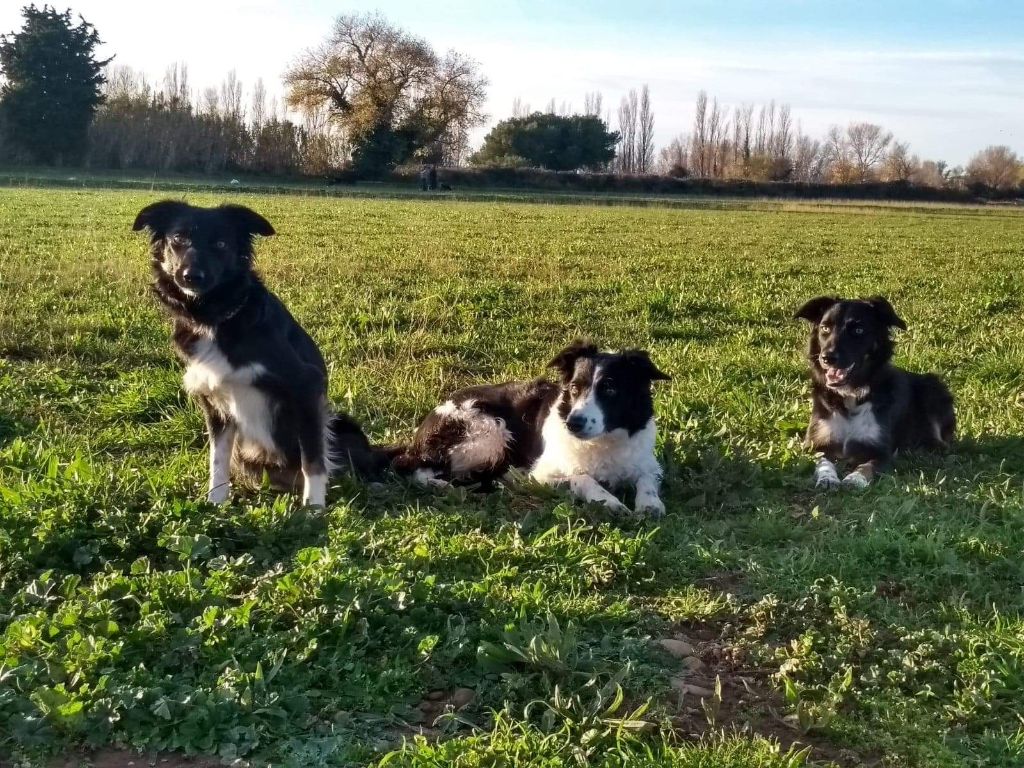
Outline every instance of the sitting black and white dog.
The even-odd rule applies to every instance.
[[[820,454],[814,477],[816,486],[836,487],[841,484],[859,489],[867,486],[877,473],[888,467],[895,451],[905,448],[947,448],[953,438],[956,421],[952,397],[946,385],[935,375],[906,372],[892,365],[893,345],[889,329],[907,327],[887,300],[881,297],[856,300],[822,296],[808,301],[795,315],[813,324],[808,351],[812,382],[812,412],[805,444]],[[840,481],[835,462],[843,459],[852,461],[856,467]]]
[[[253,238],[276,233],[270,223],[252,210],[235,204],[203,209],[178,201],[161,201],[143,208],[136,217],[133,230],[150,230],[154,295],[173,317],[173,345],[185,363],[184,386],[204,411],[209,437],[209,501],[220,504],[228,500],[232,470],[238,478],[258,484],[266,472],[275,488],[297,489],[301,480],[304,504],[324,506],[328,476],[336,467],[348,465],[365,472],[374,466],[374,454],[360,427],[349,416],[333,412],[327,399],[327,370],[319,348],[278,299],[265,287],[253,267]]]
[[[602,353],[592,344],[578,341],[558,354],[549,365],[560,373],[559,384],[545,379],[470,387],[456,392],[423,420],[411,444],[397,454],[392,465],[400,473],[411,474],[422,484],[479,483],[488,486],[513,467],[528,470],[535,480],[552,485],[567,483],[574,494],[587,501],[602,503],[618,512],[630,512],[607,488],[630,484],[636,486],[636,513],[659,516],[666,510],[658,492],[663,471],[655,455],[656,432],[651,382],[671,378],[658,369],[645,351],[629,350],[618,353]]]

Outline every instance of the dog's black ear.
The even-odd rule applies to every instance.
[[[903,330],[907,330],[907,326],[904,320],[898,316],[896,312],[888,300],[881,296],[874,296],[865,300],[872,307],[882,322],[888,327],[895,327]]]
[[[817,325],[826,312],[833,306],[841,300],[837,297],[825,296],[819,296],[808,301],[795,313],[794,318],[807,320],[813,324]]]
[[[671,376],[661,371],[650,358],[649,354],[646,350],[633,349],[622,351],[622,356],[637,373],[647,378],[651,381],[667,381],[671,380]]]
[[[274,228],[264,217],[247,207],[233,204],[220,205],[218,209],[235,221],[240,230],[247,235],[271,236],[275,234]]]
[[[568,381],[575,369],[576,363],[579,358],[596,355],[598,351],[597,347],[591,342],[584,340],[576,340],[560,352],[549,362],[548,367],[555,369],[559,372],[563,380]]]
[[[134,232],[147,228],[157,237],[162,236],[175,218],[187,211],[190,207],[187,203],[175,200],[163,200],[144,207],[137,215],[132,228]]]

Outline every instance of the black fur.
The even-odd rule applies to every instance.
[[[243,479],[257,484],[267,472],[274,486],[291,490],[302,485],[302,471],[324,471],[324,433],[327,429],[329,449],[337,462],[370,473],[379,464],[360,426],[347,415],[332,412],[327,401],[327,370],[319,348],[277,297],[265,287],[254,268],[253,237],[274,235],[274,229],[260,214],[236,204],[205,209],[169,199],[145,207],[136,217],[133,230],[149,229],[150,236],[154,295],[173,317],[173,346],[187,366],[211,339],[233,370],[257,363],[265,370],[251,383],[265,396],[272,414],[272,448],[264,446],[263,455],[254,455],[252,447],[241,457],[237,439],[231,468]],[[204,412],[211,440],[228,428],[231,416],[221,412],[207,396],[195,396]]]
[[[936,375],[909,373],[891,364],[894,349],[891,328],[906,329],[906,325],[884,297],[854,300],[823,296],[808,301],[795,315],[812,323],[808,352],[812,384],[812,413],[807,435],[807,445],[832,460],[851,460],[867,480],[888,467],[895,452],[901,449],[921,448],[940,449],[948,447],[954,436],[956,421],[952,396],[944,383]],[[867,404],[878,426],[877,439],[848,441],[840,445],[833,439],[827,426],[836,415],[853,418]]]
[[[423,420],[409,446],[399,451],[393,462],[394,470],[400,474],[410,474],[418,469],[434,469],[439,478],[456,480],[461,484],[479,484],[489,487],[512,467],[524,468],[533,465],[542,450],[540,434],[542,422],[559,393],[559,387],[543,378],[528,382],[515,382],[469,387],[453,393],[448,400],[458,407],[472,400],[482,418],[501,419],[511,436],[505,451],[492,462],[481,463],[454,479],[451,463],[452,449],[467,439],[469,426],[464,420],[450,418],[433,409]]]
[[[622,428],[631,435],[643,428],[654,415],[651,382],[670,378],[655,367],[645,351],[631,350],[620,353],[601,353],[593,343],[578,340],[560,352],[548,365],[559,373],[559,384],[545,379],[469,387],[455,392],[446,400],[458,408],[471,402],[479,418],[499,420],[510,435],[505,451],[493,461],[482,463],[460,473],[453,472],[452,452],[466,442],[472,422],[435,409],[425,416],[409,446],[395,450],[394,469],[401,474],[411,474],[419,469],[433,470],[438,478],[464,484],[479,483],[488,488],[511,468],[527,469],[534,465],[543,451],[542,426],[552,408],[557,408],[562,420],[566,419],[574,402],[585,398],[593,383],[593,375],[598,366],[603,366],[598,399],[605,416],[606,432]]]

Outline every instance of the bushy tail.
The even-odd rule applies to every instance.
[[[351,471],[364,479],[377,479],[390,469],[395,458],[405,452],[405,446],[376,446],[371,444],[359,424],[346,413],[334,413],[328,422],[329,438],[329,449],[331,462],[337,471]]]

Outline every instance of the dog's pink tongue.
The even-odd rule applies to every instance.
[[[831,368],[827,368],[825,372],[826,374],[826,382],[830,384],[836,384],[840,383],[845,379],[846,369]]]

